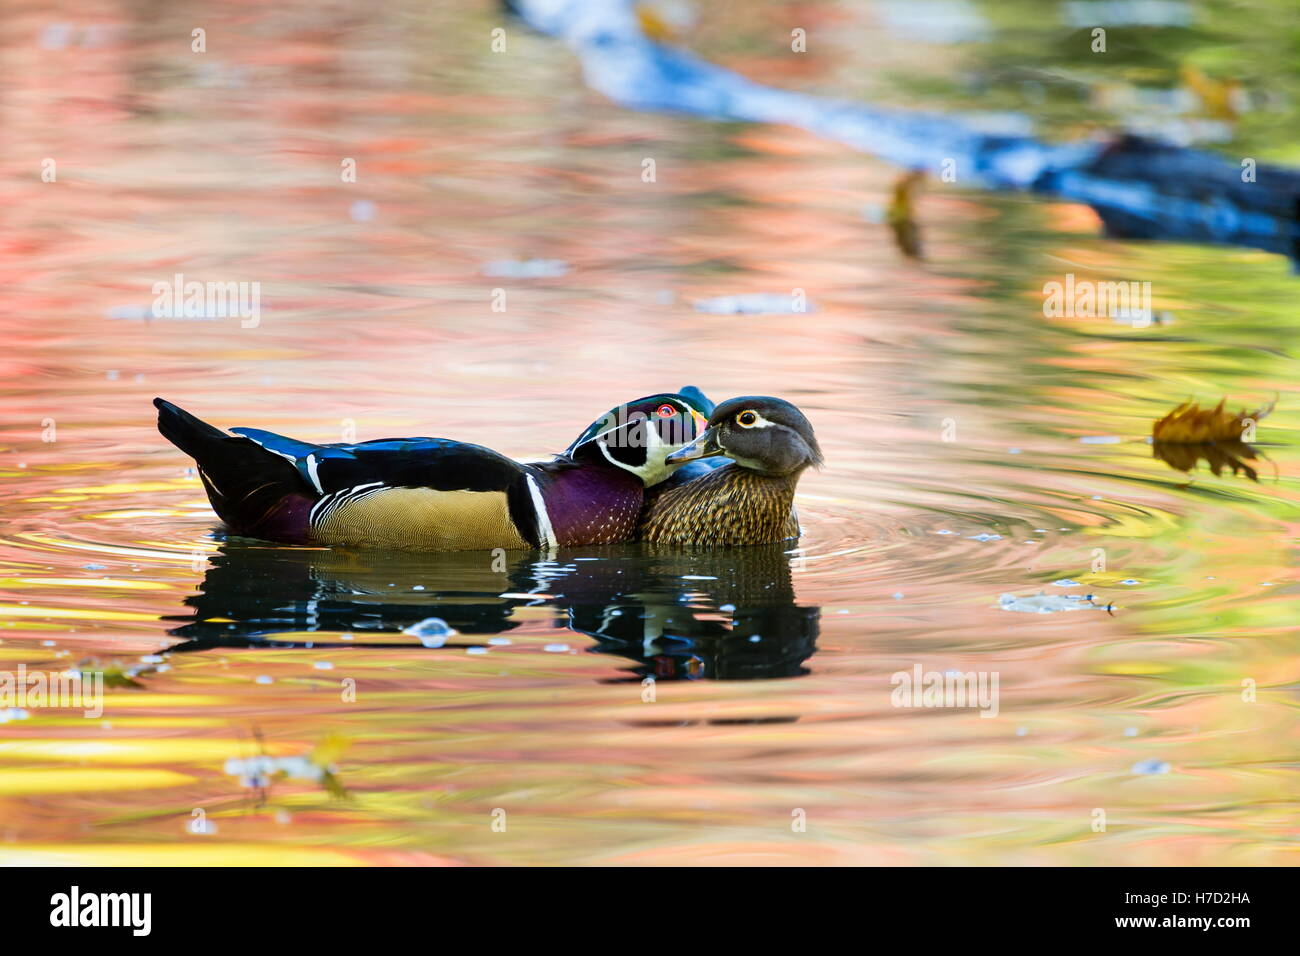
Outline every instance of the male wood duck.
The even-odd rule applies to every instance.
[[[646,487],[666,479],[677,466],[666,464],[667,456],[695,439],[713,405],[699,390],[689,386],[680,392],[649,396],[611,410],[550,461],[521,463],[482,446],[436,438],[383,439],[353,444],[312,444],[253,428],[234,428],[234,438],[158,397],[160,433],[194,459],[213,508],[234,534],[286,543],[430,550],[526,549],[626,541],[633,535]]]
[[[693,443],[667,456],[668,465],[700,460],[718,454],[732,461],[661,491],[649,500],[640,520],[638,538],[662,544],[728,546],[765,544],[799,537],[800,530],[793,504],[794,489],[805,468],[822,465],[823,459],[811,425],[802,412],[791,403],[773,397],[749,396],[728,399],[713,410],[705,431]]]

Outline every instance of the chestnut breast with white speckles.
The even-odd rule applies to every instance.
[[[634,533],[643,498],[644,488],[639,478],[619,468],[601,468],[581,467],[557,472],[543,490],[543,497],[557,543],[563,546],[614,543],[630,539]]]
[[[641,520],[638,537],[651,543],[686,545],[733,546],[773,543],[800,536],[799,524],[792,504],[798,475],[771,477],[759,474],[733,462],[659,494],[650,504]]]

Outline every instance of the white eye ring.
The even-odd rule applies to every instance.
[[[756,427],[762,419],[757,413],[752,410],[745,410],[738,414],[735,419],[736,423],[742,427],[749,428]],[[750,420],[748,421],[744,420],[747,416]]]

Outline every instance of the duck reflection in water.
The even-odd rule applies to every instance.
[[[419,639],[400,632],[429,617],[440,618],[460,634],[448,637],[443,649],[460,649],[485,643],[468,635],[494,635],[539,622],[538,608],[555,615],[549,623],[594,638],[590,652],[617,655],[636,662],[614,681],[697,679],[737,680],[794,677],[809,673],[804,663],[815,651],[820,608],[796,605],[787,543],[733,549],[689,551],[634,543],[566,550],[555,560],[540,559],[538,552],[460,552],[387,554],[278,547],[232,537],[214,554],[198,594],[185,600],[191,610],[170,633],[184,640],[171,649],[178,652],[241,647],[420,647]],[[353,634],[355,641],[339,640],[343,633]]]

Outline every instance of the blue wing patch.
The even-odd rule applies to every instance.
[[[247,438],[262,447],[291,461],[305,459],[308,455],[319,451],[323,446],[294,439],[259,429],[242,427],[228,429],[233,433]]]
[[[706,458],[693,460],[677,468],[670,477],[661,484],[666,488],[676,487],[726,465],[732,460],[724,456],[713,456]]]
[[[689,385],[681,388],[677,394],[688,402],[707,418],[711,416],[716,404],[711,400],[696,386]]]

